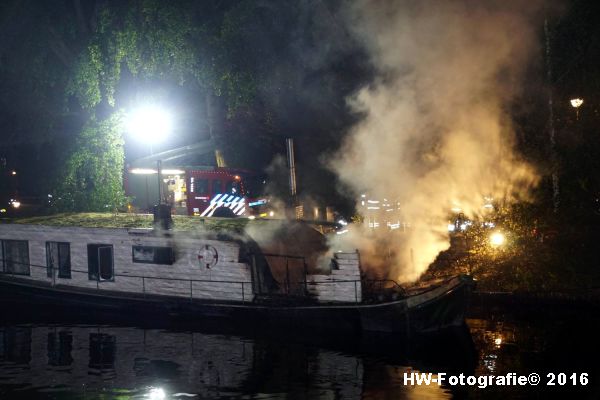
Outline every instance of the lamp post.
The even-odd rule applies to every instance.
[[[584,100],[580,98],[574,98],[570,100],[570,103],[573,108],[575,108],[576,112],[576,120],[578,120],[579,112],[579,108],[584,102]]]
[[[172,122],[170,114],[162,108],[155,105],[148,105],[135,110],[129,115],[127,124],[129,133],[136,137],[138,140],[146,142],[150,147],[150,153],[153,154],[153,145],[160,142],[166,136],[171,132],[172,126]],[[163,198],[162,193],[161,161],[157,160],[158,203],[161,206]]]

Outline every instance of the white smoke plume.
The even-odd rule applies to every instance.
[[[407,232],[391,237],[384,227],[373,233],[355,230],[344,238],[354,247],[361,249],[363,261],[371,267],[384,268],[379,273],[401,281],[413,280],[419,277],[440,252],[449,246],[447,227],[450,210],[453,204],[459,204],[466,216],[475,217],[481,213],[485,195],[505,204],[526,199],[531,188],[538,180],[532,167],[518,157],[514,149],[514,134],[508,109],[518,94],[526,66],[532,57],[540,57],[535,35],[539,25],[540,3],[536,1],[376,1],[358,0],[349,15],[351,29],[366,46],[377,73],[376,80],[349,99],[350,106],[364,117],[352,130],[331,165],[333,169],[357,194],[368,193],[369,198],[398,200],[404,217],[412,226]],[[382,253],[384,242],[394,250]]]

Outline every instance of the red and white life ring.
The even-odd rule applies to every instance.
[[[218,253],[215,247],[208,245],[206,245],[198,251],[197,256],[198,261],[201,266],[205,266],[208,269],[216,265],[218,261]]]

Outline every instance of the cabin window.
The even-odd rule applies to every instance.
[[[173,265],[174,258],[173,249],[170,247],[162,247],[140,246],[132,246],[132,259],[134,263],[160,264],[169,265]]]
[[[107,281],[114,281],[114,265],[113,246],[106,244],[87,244],[88,256],[88,277],[90,280]]]
[[[58,277],[61,278],[71,279],[70,243],[60,242],[46,242],[47,275],[48,277],[52,277],[54,269],[58,271]]]
[[[30,275],[29,252],[28,245],[28,241],[10,240],[1,240],[2,247],[2,263],[1,261],[2,272],[20,275]]]
[[[199,194],[208,194],[208,179],[196,179],[196,181],[194,189],[194,193]]]

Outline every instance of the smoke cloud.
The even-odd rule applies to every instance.
[[[403,220],[410,223],[410,228],[397,235],[390,235],[385,226],[369,232],[355,229],[343,236],[347,246],[360,248],[363,262],[394,279],[406,281],[417,279],[441,251],[449,247],[447,227],[451,207],[458,204],[467,217],[475,218],[483,213],[484,197],[491,197],[497,202],[506,204],[527,199],[529,191],[537,182],[536,172],[514,151],[514,133],[508,109],[519,93],[525,69],[532,56],[539,56],[535,35],[541,3],[535,1],[358,1],[354,3],[348,17],[352,31],[367,48],[378,77],[348,100],[351,108],[364,118],[352,129],[331,165],[342,181],[353,189],[358,200],[360,194],[400,205]]]

